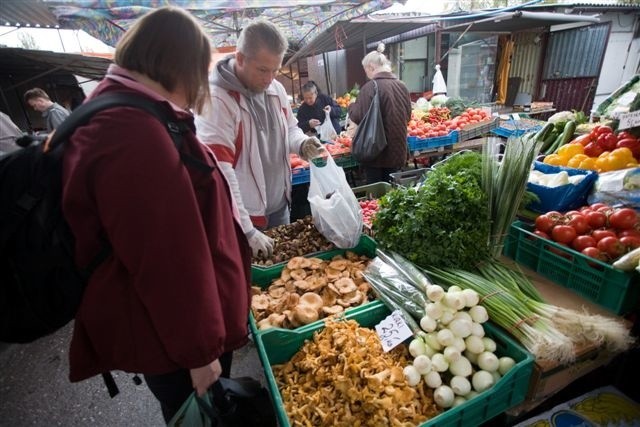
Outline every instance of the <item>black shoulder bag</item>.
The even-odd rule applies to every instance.
[[[363,163],[371,162],[378,157],[387,146],[387,142],[383,125],[377,84],[375,80],[372,80],[375,90],[371,104],[365,116],[357,128],[352,141],[352,155],[358,162]]]

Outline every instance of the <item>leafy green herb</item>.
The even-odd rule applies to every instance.
[[[420,188],[401,188],[388,193],[380,199],[378,212],[374,220],[377,241],[384,248],[398,252],[414,263],[420,266],[455,266],[461,268],[470,268],[489,255],[488,244],[489,228],[488,217],[488,200],[474,173],[462,168],[454,174],[448,174],[438,168],[432,172],[428,173],[424,182]]]
[[[454,175],[460,171],[467,171],[477,178],[479,183],[481,179],[482,161],[481,153],[468,151],[466,152],[460,152],[449,157],[440,163],[437,164],[432,167],[433,173]]]

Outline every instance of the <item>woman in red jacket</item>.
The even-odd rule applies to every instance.
[[[65,148],[63,170],[63,211],[76,239],[76,258],[79,265],[88,265],[106,240],[112,248],[111,254],[92,274],[76,317],[70,351],[70,380],[78,381],[113,370],[144,374],[149,387],[160,402],[165,420],[169,420],[194,389],[201,394],[222,375],[229,375],[232,351],[247,343],[247,323],[250,298],[250,254],[248,244],[239,225],[229,188],[212,153],[196,139],[190,108],[198,112],[209,98],[207,77],[210,60],[210,45],[207,37],[193,18],[181,9],[168,7],[149,12],[125,33],[116,48],[115,61],[91,97],[107,93],[128,93],[147,98],[166,108],[175,119],[189,125],[179,152],[163,124],[145,111],[130,107],[117,107],[97,113],[86,126],[79,127]],[[181,162],[181,154],[193,157],[209,165],[213,172],[204,172]]]

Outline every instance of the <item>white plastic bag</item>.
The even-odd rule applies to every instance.
[[[339,248],[353,248],[358,244],[362,231],[363,223],[361,209],[355,196],[346,179],[343,169],[337,166],[332,157],[328,154],[325,166],[319,166],[315,164],[318,160],[310,162],[310,185],[308,198],[315,226],[321,234]]]
[[[317,133],[318,133],[319,137],[322,141],[329,141],[337,139],[337,133],[334,128],[330,117],[330,111],[325,111],[325,119],[321,125],[315,128]]]

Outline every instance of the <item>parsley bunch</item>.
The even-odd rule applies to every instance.
[[[379,200],[379,209],[373,221],[377,241],[382,248],[397,251],[414,263],[420,266],[470,268],[489,256],[488,244],[489,228],[488,211],[488,199],[480,185],[477,170],[465,168],[449,168],[436,169],[428,173],[424,182],[420,188],[402,188],[391,191]]]

